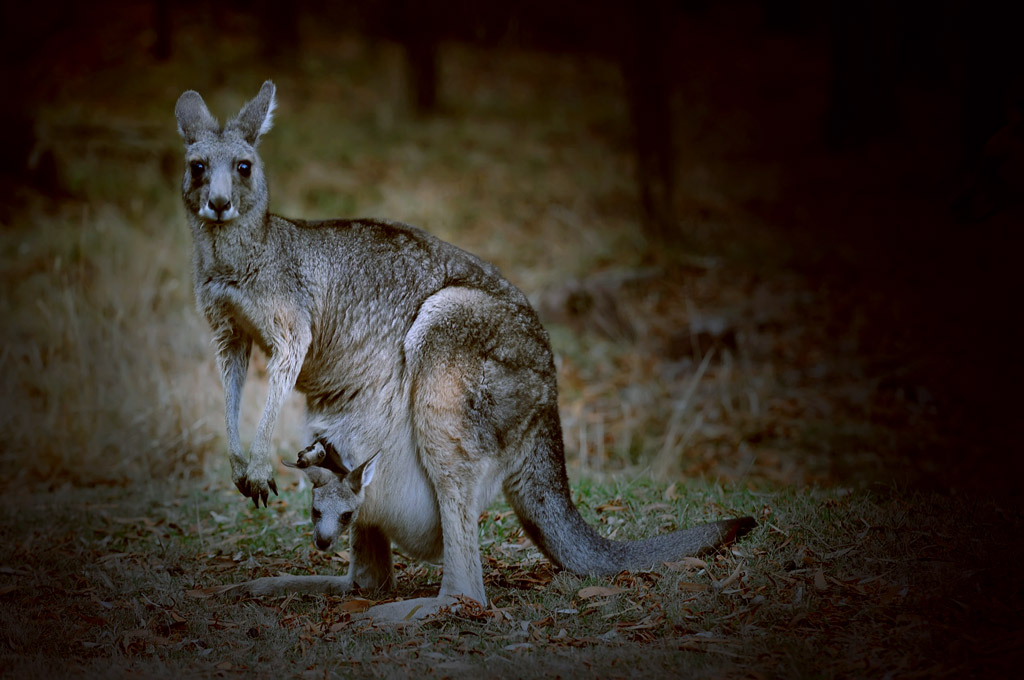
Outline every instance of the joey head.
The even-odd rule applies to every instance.
[[[365,490],[373,478],[377,456],[375,455],[350,471],[344,468],[333,469],[320,465],[325,459],[323,446],[319,441],[299,453],[297,464],[284,463],[286,466],[302,469],[312,485],[311,517],[314,527],[314,542],[321,551],[329,549],[339,534],[348,529],[357,518],[360,509],[365,499]]]

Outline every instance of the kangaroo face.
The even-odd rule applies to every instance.
[[[317,465],[303,466],[309,459],[302,456],[309,451],[308,449],[299,455],[300,466],[313,485],[311,515],[314,528],[314,540],[317,547],[322,550],[328,550],[339,534],[348,528],[357,519],[359,510],[365,499],[365,489],[374,476],[376,456],[372,457],[351,471],[344,470],[337,472]]]
[[[186,149],[186,166],[183,181],[183,194],[187,208],[206,223],[225,224],[265,204],[265,181],[262,162],[254,147],[244,141],[237,132],[228,130],[214,139],[198,141]]]
[[[186,165],[182,185],[184,201],[188,210],[202,222],[209,225],[226,224],[253,211],[266,212],[267,192],[262,162],[256,151],[257,140],[272,127],[275,90],[273,83],[266,81],[257,96],[243,107],[238,115],[222,128],[209,111],[201,96],[196,91],[187,91],[180,96],[175,109],[179,133],[184,140]]]

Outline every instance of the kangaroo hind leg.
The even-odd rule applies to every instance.
[[[483,604],[487,603],[478,544],[477,526],[480,511],[491,495],[487,487],[500,485],[499,476],[495,474],[493,458],[482,453],[477,446],[478,439],[466,425],[460,377],[449,365],[436,365],[429,375],[417,382],[418,398],[414,400],[414,415],[420,460],[433,487],[440,515],[443,545],[443,578],[438,596],[418,598],[387,603],[373,607],[365,614],[377,624],[403,623],[422,619],[436,614],[446,607],[459,605],[459,596],[466,596]]]
[[[413,405],[420,459],[436,493],[442,529],[444,569],[440,591],[441,596],[465,595],[483,604],[487,602],[483,584],[477,529],[479,514],[494,493],[487,490],[498,482],[493,454],[483,449],[483,439],[476,430],[467,406],[472,399],[465,389],[464,365],[449,365],[438,365],[419,383],[418,398]]]
[[[501,340],[500,329],[509,312],[501,302],[485,292],[465,288],[446,288],[427,300],[405,341],[411,380],[411,406],[418,456],[436,494],[442,531],[444,568],[440,596],[464,595],[486,604],[477,532],[479,514],[500,488],[502,472],[500,396],[493,393],[487,381],[490,362],[488,355]]]

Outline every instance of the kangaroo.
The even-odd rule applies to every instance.
[[[257,507],[277,491],[271,464],[271,437],[283,401],[293,388],[304,394],[309,435],[343,453],[346,470],[362,467],[358,509],[349,509],[350,564],[347,576],[280,576],[242,583],[249,592],[345,592],[355,588],[386,589],[394,584],[391,542],[412,557],[444,564],[439,597],[387,603],[369,610],[376,621],[424,617],[464,596],[486,604],[477,536],[478,516],[502,489],[528,536],[553,563],[576,573],[600,575],[645,568],[712,549],[752,529],[753,518],[727,519],[639,541],[610,541],[584,522],[570,497],[557,399],[556,370],[547,334],[526,297],[492,265],[417,228],[383,219],[294,220],[269,213],[267,181],[256,144],[272,127],[276,86],[269,82],[222,128],[196,91],[183,92],[174,110],[186,150],[182,192],[193,240],[193,276],[197,306],[212,328],[224,391],[228,450],[234,484]],[[254,342],[268,357],[269,393],[247,457],[239,435],[240,396]],[[344,524],[322,511],[316,522],[318,545],[329,545]],[[314,488],[314,510],[332,487],[329,480]]]

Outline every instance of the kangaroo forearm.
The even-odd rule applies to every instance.
[[[244,463],[244,453],[240,438],[239,423],[241,397],[247,375],[252,344],[251,338],[243,337],[232,331],[225,331],[218,343],[217,359],[225,394],[225,418],[229,449],[229,454],[235,463]]]
[[[250,457],[251,463],[264,462],[269,461],[272,435],[285,400],[295,386],[309,343],[304,337],[299,342],[275,351],[268,366],[269,382],[269,392],[253,443]]]
[[[276,389],[272,386],[265,405],[250,451],[250,462],[254,464],[269,461],[270,457],[271,443],[273,432],[287,393],[281,389]]]
[[[241,396],[245,380],[244,374],[239,375],[240,371],[236,371],[224,379],[225,397],[225,412],[226,428],[228,439],[229,451],[232,457],[239,458],[243,457],[243,448],[241,442],[239,426]],[[247,359],[244,363],[248,364]]]

